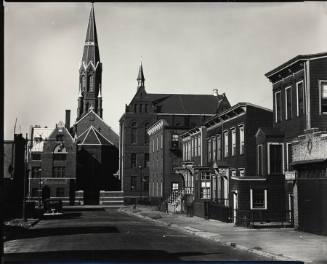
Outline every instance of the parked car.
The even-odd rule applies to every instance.
[[[44,202],[44,211],[43,215],[46,216],[55,216],[62,215],[63,213],[62,205],[62,201],[59,199],[46,199]]]

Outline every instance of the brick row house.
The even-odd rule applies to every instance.
[[[286,182],[285,186],[286,198],[285,207],[293,212],[294,218],[294,226],[302,230],[320,234],[326,234],[326,206],[321,202],[325,200],[326,186],[326,164],[322,161],[327,158],[323,150],[325,133],[327,125],[327,53],[306,55],[299,55],[284,63],[266,74],[267,78],[272,82],[274,110],[273,130],[258,132],[257,138],[258,150],[262,151],[261,173],[265,175],[284,175]],[[316,141],[322,142],[320,147]]]
[[[260,126],[270,126],[273,112],[268,109],[248,103],[239,103],[206,121],[202,126],[192,129],[182,135],[183,149],[183,161],[182,166],[175,169],[187,178],[194,178],[189,182],[194,182],[194,214],[200,216],[213,218],[228,222],[232,221],[237,224],[245,224],[262,219],[262,215],[269,212],[271,219],[279,210],[280,193],[275,191],[284,185],[273,183],[268,179],[257,174],[256,143],[255,135]]]
[[[145,81],[142,64],[140,64],[137,80],[137,91],[130,103],[125,108],[125,112],[120,119],[119,166],[120,177],[122,180],[122,187],[126,201],[140,197],[146,198],[149,197],[149,186],[153,186],[152,178],[150,183],[149,165],[150,159],[150,148],[148,130],[154,123],[160,120],[164,120],[172,127],[179,129],[191,128],[198,125],[221,110],[229,107],[230,105],[224,94],[204,95],[174,94],[156,94],[148,93],[145,89]],[[164,191],[160,191],[157,197],[161,197]]]
[[[28,145],[29,151],[28,161],[29,171],[29,199],[38,202],[48,198],[57,198],[62,200],[66,204],[74,204],[76,181],[76,145],[74,144],[74,140],[68,130],[61,121],[53,128],[42,128],[37,126],[32,127],[31,134],[31,140]]]

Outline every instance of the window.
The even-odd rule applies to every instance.
[[[32,173],[31,177],[34,178],[40,178],[41,176],[41,168],[39,167],[32,167],[31,172]]]
[[[224,134],[224,157],[228,157],[229,153],[228,148],[228,131],[225,131]]]
[[[216,138],[214,138],[216,137],[212,138],[212,160],[215,161],[216,159]]]
[[[198,155],[201,156],[201,138],[202,137],[198,136]]]
[[[231,171],[231,177],[236,177],[236,170],[234,169],[232,170]]]
[[[144,112],[148,112],[148,105],[146,103],[144,106]]]
[[[297,116],[304,114],[304,92],[303,81],[301,81],[296,84],[297,90],[296,88],[297,94]]]
[[[250,189],[250,209],[260,209],[264,210],[267,209],[267,190],[265,189]]]
[[[236,155],[236,129],[234,128],[231,129],[232,139],[232,156]]]
[[[31,155],[31,159],[34,160],[41,160],[41,153],[32,153]]]
[[[171,139],[171,145],[172,149],[178,149],[179,141],[179,136],[176,134],[172,134]]]
[[[64,197],[65,195],[65,191],[63,187],[59,187],[57,188],[56,189],[56,197]]]
[[[157,134],[156,141],[156,149],[158,152],[159,146],[159,137]]]
[[[65,167],[53,167],[53,177],[56,178],[64,178],[65,176]]]
[[[240,177],[244,177],[245,175],[245,169],[241,168],[243,169],[239,169],[239,175]]]
[[[211,139],[208,139],[207,142],[208,150],[207,154],[208,152],[208,162],[211,162],[211,150],[212,144],[211,143]]]
[[[217,137],[217,160],[221,160],[221,137],[219,134]]]
[[[142,104],[139,104],[139,112],[142,112]]]
[[[134,144],[136,143],[136,139],[137,127],[136,122],[133,122],[131,125],[131,143]]]
[[[285,90],[285,119],[288,120],[292,118],[292,100],[291,87],[287,87]]]
[[[136,168],[136,153],[131,153],[131,168]]]
[[[86,78],[84,75],[82,78],[82,90],[85,91],[86,89]]]
[[[258,145],[257,148],[257,172],[258,176],[263,176],[263,147],[262,145]]]
[[[155,139],[153,139],[153,142],[152,147],[154,153],[155,151]]]
[[[200,198],[203,199],[210,199],[211,197],[211,179],[210,174],[202,174],[201,177],[201,183]]]
[[[239,128],[239,141],[240,147],[239,149],[240,155],[244,154],[244,144],[245,146],[244,141],[244,125],[240,125]]]
[[[131,189],[132,191],[136,190],[136,183],[137,177],[135,176],[131,176]]]
[[[144,134],[144,143],[147,144],[149,143],[149,135],[147,134],[147,130],[149,126],[149,123],[145,123]]]
[[[195,155],[194,156],[195,142],[194,137],[192,137],[191,140],[191,156],[194,157]]]
[[[172,191],[176,191],[179,190],[179,183],[177,182],[173,182],[171,183],[172,189]]]
[[[191,160],[191,140],[189,140],[188,143],[188,160]]]
[[[145,153],[144,156],[144,168],[148,167],[149,157],[149,153]]]
[[[134,113],[138,112],[137,111],[137,104],[134,104]]]
[[[320,113],[325,114],[327,114],[327,81],[323,81],[325,82],[320,82]]]
[[[283,174],[283,144],[281,143],[268,143],[268,151],[269,158],[268,165],[269,165],[268,169],[268,173],[271,174]]]
[[[53,152],[53,159],[56,160],[66,160],[66,156],[67,152],[65,146],[64,148],[63,144],[60,144],[56,146]]]
[[[92,93],[94,90],[94,79],[93,75],[90,75],[89,78],[89,89]]]
[[[182,146],[183,146],[182,149],[183,161],[187,160],[185,159],[186,153],[186,145],[183,141]]]
[[[276,123],[281,121],[281,92],[279,91],[275,93],[275,121]]]

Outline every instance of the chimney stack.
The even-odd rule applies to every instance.
[[[65,122],[65,126],[69,131],[70,125],[70,110],[65,110],[66,112]]]
[[[217,97],[218,97],[218,89],[213,89],[213,95]]]

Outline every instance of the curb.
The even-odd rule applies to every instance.
[[[233,248],[245,251],[261,256],[265,257],[270,258],[273,260],[280,261],[302,261],[300,260],[294,259],[289,257],[277,255],[275,254],[253,248],[249,248],[245,246],[239,245],[233,242],[226,242],[222,241],[218,238],[215,238],[213,234],[213,237],[204,235],[203,233],[209,233],[211,232],[199,231],[195,231],[189,230],[184,227],[180,226],[176,224],[167,223],[159,220],[160,219],[153,219],[147,216],[145,216],[139,213],[135,213],[128,211],[122,210],[118,210],[121,212],[125,213],[129,215],[148,220],[161,225],[166,226],[177,229],[184,232],[206,239],[217,242],[225,246],[233,247]]]

